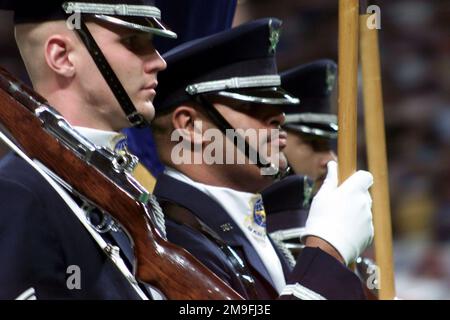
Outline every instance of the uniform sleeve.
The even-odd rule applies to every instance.
[[[15,299],[20,296],[25,299],[57,297],[65,284],[63,268],[63,256],[54,232],[51,231],[53,227],[49,222],[45,214],[46,206],[33,192],[20,183],[0,177],[0,201],[1,205],[0,216],[0,299]]]
[[[288,284],[281,295],[281,299],[291,299],[314,300],[328,299],[339,300],[356,300],[365,299],[365,297],[361,282],[357,276],[341,263],[333,257],[318,248],[310,248],[306,247],[302,252],[298,258],[297,263],[287,279]]]

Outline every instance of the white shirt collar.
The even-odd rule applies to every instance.
[[[245,192],[237,191],[229,188],[213,186],[197,182],[175,169],[166,166],[165,174],[195,187],[211,197],[223,205],[226,204],[225,209],[232,217],[238,225],[242,226],[244,224],[246,229],[251,232],[255,239],[264,241],[266,234],[264,209],[262,205],[262,198],[260,194],[256,194]],[[253,210],[257,202],[258,205],[260,218],[253,219],[254,214]]]
[[[123,134],[118,132],[112,131],[101,130],[97,129],[82,127],[75,126],[74,128],[81,134],[91,142],[100,147],[107,147],[114,151],[119,144],[126,142],[126,136]]]

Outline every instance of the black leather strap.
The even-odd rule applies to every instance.
[[[195,98],[198,103],[203,107],[203,109],[218,128],[226,137],[226,130],[228,129],[235,130],[232,126],[220,113],[214,106],[211,102],[206,99],[203,95],[197,95]],[[262,157],[259,152],[249,145],[247,141],[242,137],[238,134],[234,134],[238,138],[233,140],[234,145],[249,159],[251,154],[256,154],[256,165],[260,168],[269,168],[271,165],[271,163],[267,163],[263,164],[261,160]],[[278,173],[272,176],[275,179],[281,179],[287,176],[290,171],[289,165],[284,171],[278,170]],[[242,150],[242,146],[244,146],[244,150]]]
[[[80,28],[76,28],[74,29],[81,39],[98,68],[120,105],[130,123],[135,127],[142,128],[149,125],[148,123],[142,115],[138,113],[133,103],[119,80],[109,64],[101,50],[82,19],[80,20]]]
[[[252,275],[244,261],[233,248],[226,244],[220,237],[220,236],[205,224],[187,209],[183,209],[183,211],[175,214],[170,210],[165,210],[165,215],[175,222],[188,226],[193,229],[198,231],[204,235],[218,246],[232,265],[236,273],[236,275],[244,285],[248,298],[254,300],[259,299],[254,279]],[[170,202],[171,206],[180,208],[177,204]]]
[[[217,110],[211,102],[206,99],[202,94],[197,96],[198,101],[203,107],[204,111],[207,113],[210,118],[222,133],[226,136],[226,130],[235,130],[232,126]],[[260,168],[265,168],[270,167],[270,163],[263,164],[261,160],[260,154],[242,137],[238,134],[236,134],[237,139],[234,139],[233,142],[237,148],[242,148],[242,144],[244,146],[244,150],[241,150],[249,160],[251,154],[257,154],[256,165]]]

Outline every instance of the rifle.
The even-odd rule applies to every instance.
[[[29,157],[42,163],[68,185],[84,200],[110,215],[121,224],[134,242],[134,253],[137,261],[134,272],[136,278],[157,288],[169,299],[241,299],[243,298],[207,268],[185,250],[165,240],[156,226],[149,201],[149,195],[125,169],[127,165],[127,159],[105,148],[99,148],[78,134],[58,112],[41,96],[15,78],[0,66],[0,123]]]

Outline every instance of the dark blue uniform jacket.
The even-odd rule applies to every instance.
[[[14,154],[9,154],[0,161],[0,299],[14,299],[26,290],[33,288],[37,299],[138,299],[137,295],[130,285],[92,238],[78,219],[53,189],[31,166]],[[67,285],[67,281],[74,273],[70,266],[79,266],[81,289],[77,289]],[[123,249],[122,245],[112,239],[106,239]],[[128,247],[124,250],[129,253],[131,249],[125,238],[124,242]]]
[[[217,236],[237,253],[246,265],[249,272],[254,279],[258,299],[273,299],[278,297],[271,278],[263,263],[255,250],[240,229],[220,204],[196,188],[162,173],[159,177],[154,191],[164,208],[176,209],[172,212],[183,214],[186,210],[201,221]],[[317,248],[305,248],[298,259],[295,267],[291,270],[281,254],[277,252],[280,258],[287,283],[292,284],[298,283],[328,299],[365,299],[361,284],[357,276],[334,258]],[[217,242],[200,230],[190,225],[169,217],[166,221],[168,239],[176,244],[185,248],[233,288],[246,298],[253,298],[241,277],[237,276],[239,272]],[[169,211],[169,216],[173,216]]]

